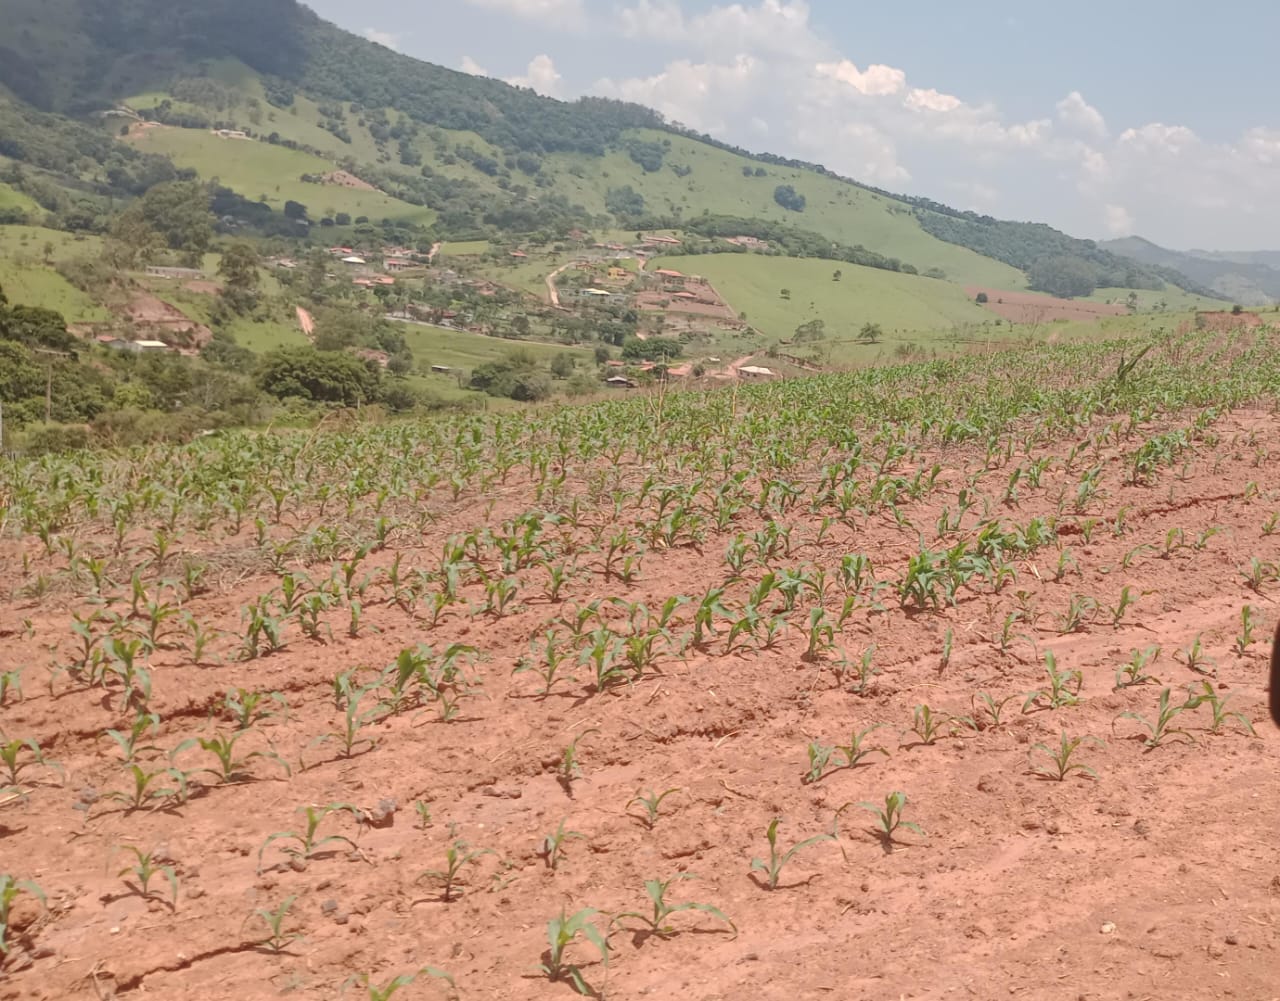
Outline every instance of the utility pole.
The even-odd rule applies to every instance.
[[[48,356],[47,367],[45,424],[51,423],[52,383],[52,373],[54,357],[67,358],[72,357],[69,353],[46,348],[30,348],[34,352]]]

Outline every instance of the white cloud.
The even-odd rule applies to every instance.
[[[872,96],[882,96],[896,94],[904,90],[907,76],[903,70],[879,64],[869,66],[866,71],[859,71],[856,65],[847,59],[834,63],[820,63],[815,67],[818,74],[846,84],[863,95]]]
[[[562,78],[551,58],[545,54],[540,54],[530,61],[524,75],[508,78],[506,82],[516,86],[531,88],[541,94],[554,97],[560,94]]]
[[[373,42],[394,50],[399,51],[400,45],[400,35],[370,27],[366,27],[362,32],[364,37]]]
[[[1095,138],[1105,137],[1108,131],[1103,115],[1086,101],[1079,91],[1073,91],[1056,105],[1058,120],[1065,127]]]
[[[460,70],[465,73],[476,76],[490,76],[489,71],[482,66],[469,55],[464,55],[459,65]]]
[[[565,21],[580,19],[585,16],[583,0],[465,0],[473,6],[498,11],[527,19],[547,21],[554,27],[561,27]]]
[[[671,120],[744,146],[821,163],[840,173],[878,185],[956,202],[997,216],[1042,220],[1079,236],[1131,234],[1139,223],[1156,228],[1143,234],[1174,246],[1274,243],[1280,228],[1280,128],[1254,128],[1230,143],[1209,143],[1185,125],[1154,122],[1115,126],[1077,90],[1026,120],[1013,120],[996,105],[967,98],[954,80],[910,78],[904,69],[864,58],[857,63],[814,28],[806,0],[719,0],[697,11],[681,0],[619,0],[589,4],[582,0],[467,0],[474,4],[545,19],[555,12],[593,10],[590,30],[647,43],[663,55],[663,64],[652,71],[601,79],[585,91],[653,106]],[[545,92],[557,93],[565,86],[548,58],[518,79]]]
[[[1122,237],[1132,235],[1134,231],[1134,219],[1131,213],[1123,206],[1110,204],[1104,206],[1104,224],[1109,235],[1116,237]]]

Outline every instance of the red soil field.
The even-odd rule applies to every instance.
[[[590,666],[570,657],[548,695],[535,673],[513,673],[551,621],[570,622],[596,598],[643,602],[655,616],[666,598],[722,585],[736,608],[765,568],[727,582],[722,554],[734,534],[763,531],[766,520],[747,511],[700,547],[653,545],[630,583],[600,572],[605,551],[583,549],[583,569],[552,599],[546,570],[482,560],[491,583],[513,575],[520,590],[499,615],[484,584],[468,576],[435,625],[425,596],[405,608],[394,581],[435,567],[447,538],[526,512],[534,492],[519,472],[481,492],[436,490],[429,520],[400,508],[389,543],[346,574],[338,562],[271,545],[345,518],[340,509],[261,511],[265,544],[252,523],[183,528],[162,571],[144,570],[146,602],[177,600],[182,561],[207,562],[206,589],[180,602],[213,637],[198,662],[174,640],[148,658],[157,728],[140,736],[137,762],[172,787],[171,764],[188,772],[188,794],[126,805],[133,780],[107,730],[128,731],[121,686],[85,688],[54,668],[76,660],[72,615],[93,612],[89,580],[58,577],[67,557],[20,531],[0,539],[0,671],[23,669],[0,709],[6,739],[33,739],[59,769],[28,765],[15,795],[0,798],[0,871],[40,884],[48,907],[19,895],[0,981],[0,1000],[158,997],[171,1001],[368,997],[350,978],[367,972],[377,985],[429,963],[455,977],[458,997],[541,1001],[576,997],[571,984],[542,975],[548,921],[562,911],[651,912],[644,881],[673,879],[666,900],[714,905],[735,925],[699,909],[671,914],[669,936],[626,917],[612,925],[610,966],[580,937],[565,954],[607,998],[770,999],[1265,999],[1280,990],[1280,736],[1264,723],[1266,641],[1280,584],[1245,581],[1250,559],[1280,560],[1280,544],[1264,525],[1276,508],[1280,421],[1272,411],[1238,409],[1211,425],[1217,440],[1136,485],[1126,457],[1143,437],[1186,424],[1178,417],[1131,433],[1099,422],[1012,460],[1048,459],[1036,484],[1024,480],[1001,502],[1009,471],[978,446],[928,446],[887,473],[939,466],[942,488],[887,513],[824,525],[800,504],[782,516],[793,536],[773,567],[820,566],[834,582],[844,553],[868,554],[881,581],[894,578],[941,517],[955,518],[960,490],[981,490],[1007,525],[1057,518],[1048,548],[1012,558],[1017,580],[963,591],[955,607],[915,610],[883,590],[878,611],[861,605],[834,633],[854,665],[870,650],[866,685],[831,656],[808,659],[802,615],[769,647],[730,641],[728,620],[636,682],[593,691]],[[447,722],[434,704],[367,718],[348,754],[341,739],[348,718],[332,679],[353,668],[361,685],[418,643],[475,645],[474,688]],[[282,590],[277,558],[314,594],[331,573],[364,595],[355,637],[346,598],[324,611],[315,640],[290,621],[278,651],[242,658],[243,609]],[[1130,712],[1155,719],[1159,691],[1204,683],[1258,729],[1228,715],[1214,734],[1207,704],[1183,712],[1156,748]],[[223,696],[240,688],[280,694],[238,742],[230,779],[193,739],[236,733]],[[109,611],[135,623],[129,579],[155,537],[139,529],[110,560]],[[861,762],[804,782],[810,742],[833,746],[872,726]],[[584,547],[637,520],[636,509],[613,510],[603,505],[555,534]],[[796,854],[770,891],[750,863],[768,857],[765,829],[779,817],[778,848],[838,832]],[[865,808],[898,789],[908,794],[903,819],[921,825],[880,839]],[[1037,774],[1062,736],[1089,736],[1074,759],[1090,768],[1054,782]],[[1048,708],[1045,653],[1078,676],[1079,703]],[[178,896],[160,873],[144,897],[124,870],[136,849],[173,868]],[[349,804],[323,818],[312,857],[290,856],[306,805]],[[436,876],[458,839],[477,852],[448,896]],[[396,1000],[456,996],[444,982],[424,976],[396,994]],[[292,900],[277,953],[257,913]],[[1118,669],[1153,646],[1144,682],[1116,688]],[[77,545],[115,551],[109,524],[81,525]],[[552,868],[542,846],[561,825],[571,836]],[[669,791],[650,827],[636,793]],[[1256,638],[1236,650],[1244,605],[1257,612]],[[631,613],[605,600],[598,618],[622,631]],[[922,704],[943,715],[936,732],[912,732]],[[1209,658],[1194,671],[1181,652],[1200,637]],[[1096,466],[1095,495],[1076,504],[1081,474]],[[788,478],[815,491],[817,458]],[[634,488],[648,472],[624,462],[613,467]],[[977,692],[1004,703],[998,723]],[[674,616],[686,633],[696,600]],[[565,750],[576,740],[576,770],[565,768]]]
[[[986,307],[1006,320],[1017,323],[1047,323],[1056,320],[1090,320],[1104,317],[1125,315],[1129,312],[1124,306],[1094,302],[1086,300],[1069,300],[1032,292],[1018,292],[975,286],[966,286],[966,293],[973,299],[980,293],[986,293],[988,297]]]

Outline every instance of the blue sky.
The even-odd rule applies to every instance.
[[[1248,249],[1280,246],[1280,111],[1271,99],[1280,86],[1275,50],[1280,33],[1280,5],[1230,0],[1210,5],[1189,0],[1078,0],[1070,5],[1004,0],[895,3],[842,0],[442,0],[411,6],[400,0],[365,0],[360,4],[310,0],[316,12],[342,26],[422,59],[511,81],[566,100],[588,93],[615,96],[656,107],[670,118],[748,148],[811,159],[862,181],[1005,217],[1048,222],[1075,235],[1100,238],[1136,234],[1179,248]]]

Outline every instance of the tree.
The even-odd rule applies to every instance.
[[[825,322],[820,318],[816,318],[798,326],[795,331],[794,340],[799,343],[820,340],[825,336]]]
[[[209,193],[203,185],[194,181],[174,181],[154,185],[139,199],[129,206],[118,221],[120,232],[128,234],[137,246],[146,247],[151,238],[148,233],[154,233],[163,246],[182,253],[185,259],[196,266],[209,248],[214,234],[214,217],[209,208]]]
[[[867,344],[873,344],[878,343],[882,336],[882,329],[880,325],[875,323],[867,322],[862,326],[857,337],[859,342]]]
[[[833,272],[832,277],[832,282],[839,282],[842,278],[842,270],[838,269]]]
[[[309,401],[341,403],[348,407],[372,400],[377,392],[379,380],[376,374],[358,359],[344,352],[318,351],[309,346],[278,349],[263,355],[256,378],[259,387],[277,398],[297,397]]]
[[[779,293],[781,298],[785,300],[790,300],[791,296],[791,292],[789,288],[782,288]]]
[[[1029,286],[1033,289],[1046,292],[1062,298],[1084,297],[1092,294],[1097,286],[1096,272],[1087,260],[1066,255],[1056,255],[1038,259],[1027,271]]]
[[[806,198],[797,192],[792,185],[786,184],[776,186],[774,193],[774,199],[777,204],[788,211],[803,212],[806,205]]]
[[[682,353],[683,347],[680,341],[671,338],[651,337],[643,340],[633,336],[625,339],[622,346],[622,357],[628,360],[646,360],[656,362],[678,358]]]
[[[978,304],[987,304],[989,300],[987,292],[978,292],[975,298],[975,302]]]
[[[305,205],[293,200],[287,200],[283,207],[283,212],[286,218],[296,221],[305,221],[307,217],[307,209]]]
[[[575,361],[572,355],[566,352],[562,352],[554,356],[550,363],[550,370],[553,376],[559,379],[567,379],[572,375],[575,369]]]
[[[255,249],[247,243],[239,242],[230,245],[223,253],[217,272],[224,282],[221,298],[233,312],[242,314],[250,311],[257,303],[259,287],[259,258]]]
[[[602,344],[595,347],[594,352],[594,359],[597,365],[602,365],[608,362],[611,358],[611,354],[607,346]]]

